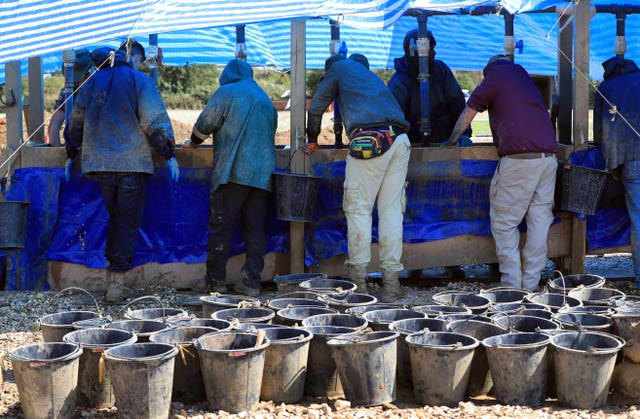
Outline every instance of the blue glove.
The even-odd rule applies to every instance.
[[[73,158],[69,158],[66,160],[65,167],[65,179],[66,181],[70,181],[71,177],[71,169],[76,159],[75,157]]]
[[[459,147],[469,147],[474,145],[472,141],[469,137],[465,135],[461,135],[458,140],[457,145]]]
[[[168,161],[167,159],[167,164],[170,170],[171,174],[171,178],[172,180],[177,182],[179,178],[179,166],[177,161],[175,157],[171,157]]]

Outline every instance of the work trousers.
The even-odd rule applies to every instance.
[[[266,244],[265,231],[265,222],[269,192],[266,190],[233,183],[229,183],[219,186],[217,190],[210,195],[210,215],[208,227],[209,235],[207,247],[206,274],[206,282],[224,283],[226,279],[226,266],[229,258],[234,230],[240,216],[242,235],[245,245],[246,260],[243,270],[243,278],[246,285],[255,288],[260,288],[261,274],[264,264],[264,256]]]
[[[491,229],[495,242],[500,268],[502,285],[530,290],[538,286],[541,272],[545,267],[547,259],[547,240],[548,232],[553,220],[552,208],[553,204],[557,166],[556,156],[531,159],[518,159],[505,156],[499,162],[491,181],[490,192],[490,211]],[[526,241],[521,252],[519,248],[520,235],[518,227],[524,218],[527,226]]]
[[[376,202],[378,214],[378,235],[380,268],[394,272],[404,269],[401,261],[403,241],[403,217],[406,204],[405,185],[411,146],[407,134],[402,134],[397,137],[388,151],[383,155],[370,159],[358,159],[347,155],[344,186],[343,207],[346,216],[348,232],[348,247],[349,257],[345,264],[355,266],[367,266],[371,258],[372,226],[372,213]]]
[[[630,236],[636,286],[640,287],[640,204],[640,161],[632,161],[624,164],[622,171],[622,181],[625,191],[625,199],[631,225],[630,224],[631,238]]]
[[[108,265],[107,269],[111,271],[124,272],[130,269],[132,264],[136,241],[143,216],[146,191],[146,186],[148,174],[131,172],[99,172],[91,176],[98,182],[109,217],[105,250]]]

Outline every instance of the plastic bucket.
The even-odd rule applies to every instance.
[[[68,311],[42,316],[40,319],[40,325],[44,342],[62,342],[64,335],[75,330],[73,323],[79,321],[101,317],[97,313],[89,311]]]
[[[218,331],[218,329],[212,327],[192,326],[183,326],[175,328],[167,329],[152,333],[149,337],[150,341],[156,343],[163,343],[175,345],[178,349],[179,358],[174,362],[172,396],[172,401],[179,401],[185,403],[198,403],[206,400],[206,398],[200,365],[200,361],[198,353],[194,346],[194,341],[202,335]]]
[[[336,314],[339,312],[334,309],[326,307],[300,306],[278,310],[276,313],[275,323],[288,326],[300,325],[305,318],[322,314]]]
[[[262,329],[268,329],[280,327],[284,326],[280,325],[269,323],[237,322],[232,323],[231,330],[236,330],[255,333]]]
[[[406,341],[409,346],[410,357],[415,401],[420,404],[439,405],[455,405],[464,399],[471,369],[471,365],[475,349],[479,344],[478,340],[470,336],[447,332],[419,332],[407,336]]]
[[[12,201],[0,200],[0,249],[14,249],[23,248],[26,240],[28,212],[29,202],[25,201]]]
[[[422,318],[427,318],[426,314],[408,309],[387,309],[383,310],[377,310],[366,312],[361,316],[366,319],[371,329],[380,331],[389,330],[389,324],[398,320]]]
[[[153,333],[170,327],[170,325],[168,324],[153,320],[118,320],[120,321],[115,321],[109,324],[108,329],[119,329],[134,332],[137,337],[137,343],[149,342],[149,336]]]
[[[199,352],[203,377],[207,399],[210,406],[213,410],[222,410],[233,413],[252,410],[258,405],[265,362],[265,350],[271,343],[266,337],[262,339],[261,334],[241,331],[226,331],[204,335],[196,340],[195,345]]]
[[[592,274],[574,274],[570,275],[562,276],[553,279],[548,282],[548,286],[553,292],[566,293],[572,289],[582,286],[586,288],[601,287],[605,284],[605,277]]]
[[[264,370],[261,388],[261,399],[268,400],[278,403],[296,403],[303,398],[310,342],[313,337],[312,333],[305,329],[284,327],[264,329],[267,338],[272,343],[266,348]]]
[[[276,311],[279,310],[292,307],[306,306],[323,307],[328,307],[327,303],[317,299],[295,298],[277,298],[267,302],[266,305],[269,308]]]
[[[143,308],[145,309],[129,310],[124,314],[125,319],[144,320],[153,320],[165,322],[169,322],[189,318],[188,312],[182,309],[172,308]]]
[[[611,317],[614,322],[615,329],[617,335],[628,341],[640,342],[640,310],[635,311],[626,311],[617,313],[611,316]]]
[[[78,379],[79,359],[83,350],[75,344],[56,342],[48,343],[29,345],[16,348],[9,352],[8,357],[12,362],[12,366],[23,412],[27,419],[52,418],[72,418],[76,407],[76,391]]]
[[[275,198],[277,210],[277,219],[285,221],[304,222],[308,222],[312,221],[320,183],[320,177],[312,176],[305,174],[300,174],[284,172],[273,172]]]
[[[548,320],[551,320],[554,313],[548,310],[538,309],[525,309],[518,312],[519,315],[526,316],[536,317]],[[496,314],[497,317],[500,314]]]
[[[217,311],[210,316],[214,319],[230,321],[232,323],[236,322],[245,323],[270,323],[275,316],[274,310],[263,307],[247,307],[245,308],[234,308],[221,310]]]
[[[487,315],[491,316],[497,313],[512,314],[520,314],[523,310],[532,309],[538,309],[550,311],[548,307],[544,305],[536,303],[524,302],[515,302],[513,303],[502,303],[492,304],[488,311]]]
[[[219,331],[229,330],[232,326],[230,322],[223,320],[208,318],[192,318],[179,325],[184,326],[209,327],[215,328]]]
[[[222,309],[235,308],[239,307],[240,304],[259,307],[261,303],[259,299],[252,297],[228,294],[218,294],[214,293],[213,295],[203,296],[199,297],[202,307],[202,317],[206,318],[210,318],[213,313]]]
[[[567,211],[589,215],[594,215],[596,211],[600,198],[605,187],[608,172],[602,170],[570,164],[563,164],[559,173],[561,189],[561,200],[560,209]]]
[[[364,318],[348,314],[321,314],[308,317],[302,320],[302,327],[321,326],[333,326],[348,327],[356,330],[360,330],[366,328],[369,322]]]
[[[569,307],[558,309],[558,313],[585,313],[605,315],[610,315],[614,313],[614,307],[607,305],[590,305],[586,306]]]
[[[351,307],[346,309],[344,314],[350,314],[358,316],[362,316],[365,312],[384,309],[394,309],[407,308],[401,305],[395,304],[389,304],[375,303],[375,304],[359,306]]]
[[[333,397],[341,396],[344,394],[335,363],[330,350],[327,346],[327,341],[336,336],[357,333],[353,328],[337,326],[311,326],[303,328],[313,334],[309,348],[306,377],[304,387],[304,395],[314,397],[320,396]]]
[[[472,314],[472,310],[467,307],[456,306],[442,305],[437,305],[431,304],[429,305],[421,305],[413,307],[412,309],[433,318],[437,317],[443,314]]]
[[[483,315],[471,314],[451,314],[445,313],[436,317],[436,318],[449,322],[460,320],[473,320],[490,323],[494,323],[493,322],[492,318]]]
[[[397,348],[397,339],[400,335],[395,331],[382,331],[342,336],[330,339],[327,343],[334,358],[346,398],[354,406],[372,406],[390,402],[395,399],[396,383]]]
[[[79,362],[78,392],[77,397],[78,405],[93,408],[107,408],[114,405],[115,399],[110,381],[100,375],[100,362],[103,352],[109,348],[124,344],[136,343],[137,338],[134,332],[115,329],[87,328],[68,333],[63,338],[65,342],[78,345],[83,349]]]
[[[466,394],[470,396],[484,396],[488,394],[494,384],[491,376],[485,348],[479,345],[475,350],[475,354],[472,362]],[[481,341],[489,337],[507,333],[507,330],[497,325],[479,321],[469,320],[457,320],[459,321],[450,322],[447,326],[448,331],[473,337]]]
[[[622,301],[625,297],[625,293],[616,289],[608,288],[588,288],[578,287],[569,291],[567,295],[579,299],[585,306],[594,305],[600,305],[598,306],[613,304],[617,301]]]
[[[587,313],[558,313],[553,316],[553,320],[560,324],[561,327],[565,329],[576,330],[584,329],[584,330],[604,332],[610,333],[613,328],[613,320],[606,316],[602,315]]]
[[[516,288],[502,287],[495,288],[486,290],[481,290],[478,295],[488,298],[493,304],[502,303],[515,303],[522,302],[526,296],[530,292],[520,289]]]
[[[493,317],[493,321],[499,326],[508,331],[523,332],[536,332],[542,330],[548,330],[559,329],[560,325],[554,321],[532,316],[516,315],[498,314]]]
[[[465,307],[469,308],[473,314],[484,314],[487,310],[491,302],[488,298],[470,293],[462,293],[454,291],[445,291],[443,292],[434,294],[431,298],[434,303],[438,304]]]
[[[581,409],[592,409],[602,406],[606,403],[617,354],[624,345],[624,341],[612,335],[599,332],[572,331],[567,333],[559,334],[551,338],[551,343],[554,349],[553,353],[557,396],[559,403],[571,407]]]
[[[356,307],[367,306],[375,304],[378,301],[377,298],[371,295],[363,293],[350,293],[348,294],[326,294],[319,296],[320,300],[326,302],[328,306],[337,310],[341,313],[346,313],[348,309]]]
[[[323,273],[296,273],[298,274],[276,275],[274,278],[274,282],[276,283],[278,294],[282,294],[292,292],[294,292],[299,289],[299,284],[304,281],[311,279],[324,279],[328,278],[328,275]]]
[[[317,300],[320,294],[317,293],[312,291],[302,291],[296,284],[296,291],[289,292],[281,294],[278,294],[278,298],[295,298],[312,299]]]
[[[125,418],[153,418],[168,417],[170,412],[172,386],[175,357],[178,353],[178,349],[173,345],[161,343],[152,343],[146,342],[121,345],[111,348],[104,352],[106,374],[112,384],[119,416]]]
[[[548,355],[547,350],[550,339],[548,335],[541,333],[525,333],[504,334],[483,339],[482,344],[486,351],[493,382],[493,389],[496,400],[503,404],[537,406],[545,402],[548,362]]]
[[[312,291],[319,294],[342,294],[354,292],[356,291],[357,287],[354,283],[346,280],[323,278],[318,279],[313,279],[304,281],[299,284],[299,289],[306,291]]]
[[[539,293],[535,293],[527,295],[525,298],[526,301],[545,305],[549,307],[552,312],[557,312],[559,308],[582,306],[582,301],[576,298],[561,294]]]

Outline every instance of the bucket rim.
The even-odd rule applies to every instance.
[[[358,346],[376,343],[383,343],[396,340],[400,337],[400,333],[395,331],[387,330],[377,331],[341,335],[332,338],[327,341],[327,345],[335,347],[354,346]]]
[[[200,351],[218,353],[225,353],[229,354],[238,353],[249,353],[264,350],[271,344],[270,340],[265,336],[262,342],[259,346],[255,346],[239,349],[211,349],[203,346],[203,341],[214,336],[218,337],[224,335],[249,335],[258,337],[258,332],[245,331],[239,330],[235,330],[231,331],[223,331],[205,334],[194,341],[194,346]]]
[[[296,327],[280,326],[282,327],[277,327],[266,329],[265,332],[271,343],[271,346],[278,345],[287,345],[304,343],[310,341],[314,336],[312,332],[303,328]],[[289,330],[301,333],[297,337],[293,337],[284,339],[275,339],[269,336],[274,330]]]
[[[364,323],[357,326],[344,326],[349,327],[355,330],[364,328],[368,326],[368,321],[364,317],[356,316],[352,314],[341,313],[336,313],[319,314],[310,316],[302,320],[302,327],[313,326],[333,326],[328,324],[320,325],[314,325],[308,324],[313,320],[321,317],[325,318],[354,318],[358,321]]]
[[[47,321],[61,315],[66,314],[74,313],[75,314],[90,314],[94,316],[86,319],[81,319],[84,320],[93,319],[101,317],[98,313],[92,311],[84,310],[73,310],[67,311],[47,314],[40,317],[39,321],[41,325],[52,327],[62,327],[64,326],[69,327],[73,326],[74,322],[79,321],[77,320],[70,323],[50,323],[43,321],[46,319]]]
[[[324,302],[329,305],[333,305],[347,307],[352,307],[373,305],[377,303],[378,299],[374,296],[366,293],[361,293],[354,292],[350,293],[336,293],[320,294],[318,298],[319,300]],[[345,301],[354,297],[354,296],[359,297],[365,296],[371,299],[368,301],[357,302]]]
[[[480,342],[478,339],[468,335],[447,331],[432,331],[428,332],[417,332],[409,334],[405,338],[406,343],[411,346],[435,349],[440,349],[454,351],[458,351],[474,349],[479,346]],[[444,345],[417,343],[412,340],[422,336],[443,336],[446,335],[453,335],[461,340],[461,345],[453,344]],[[469,342],[467,345],[463,343],[465,340]]]
[[[398,308],[399,309],[386,309],[374,310],[368,311],[362,314],[362,318],[363,318],[369,322],[376,324],[389,324],[396,320],[400,320],[422,318],[428,318],[427,314],[415,310]],[[382,312],[386,312],[390,311],[398,313],[403,313],[408,315],[408,317],[401,319],[395,319],[391,320],[387,319],[383,319],[379,317],[375,317],[377,312]]]
[[[569,330],[565,333],[559,334],[552,336],[550,343],[557,351],[558,349],[574,353],[610,354],[616,353],[626,345],[626,340],[619,336],[610,333],[591,330]],[[559,343],[555,341],[568,334],[579,336],[578,334],[600,336],[614,341],[617,343],[615,347],[602,349],[594,349],[593,351],[576,349],[572,348],[567,348],[558,344]]]
[[[68,333],[63,336],[63,341],[72,344],[78,345],[82,348],[96,349],[101,348],[108,348],[124,344],[133,343],[137,342],[138,337],[134,332],[116,328],[110,328],[95,327],[91,328],[81,328]],[[84,333],[88,333],[88,331],[95,331],[100,333],[114,331],[124,333],[130,335],[125,341],[110,343],[89,343],[71,340],[75,335],[79,335]]]
[[[197,337],[190,340],[174,340],[170,342],[159,341],[153,340],[163,335],[168,333],[186,329],[193,330],[201,330],[204,332],[199,337],[205,334],[218,332],[220,330],[214,327],[204,326],[178,326],[176,327],[163,329],[152,333],[149,336],[149,341],[156,343],[166,343],[174,345],[184,346],[193,345],[193,343],[197,338]]]
[[[228,294],[212,293],[209,295],[200,296],[199,299],[201,303],[211,304],[218,305],[227,305],[230,307],[236,307],[241,302],[245,301],[251,303],[256,303],[260,306],[260,300],[257,298],[248,296],[233,294]],[[236,303],[229,303],[231,302],[213,300],[220,297],[224,298],[228,298],[237,299]]]
[[[549,345],[552,336],[541,331],[542,332],[510,332],[485,338],[481,342],[482,346],[486,348],[510,349],[531,349]],[[505,339],[516,339],[520,336],[540,337],[541,341],[513,344],[515,343],[500,344],[494,341]]]
[[[104,353],[105,359],[114,360],[125,362],[133,362],[163,360],[174,357],[179,352],[177,346],[165,343],[147,342],[138,342],[124,345],[120,345],[107,349]],[[121,349],[128,346],[135,346],[140,345],[149,346],[153,345],[166,347],[166,351],[162,353],[150,356],[137,357],[133,358],[129,357],[122,357],[114,355],[113,350],[117,349]]]
[[[211,319],[225,320],[234,323],[266,323],[275,317],[275,311],[267,307],[257,306],[252,306],[250,307],[243,307],[231,308],[219,310],[211,314]],[[255,310],[264,313],[264,315],[245,317],[238,317],[239,314],[249,313],[250,310]]]
[[[424,332],[425,329],[429,329],[425,327],[419,330],[414,330],[403,328],[404,323],[408,323],[413,321],[417,321],[424,320],[428,322],[433,322],[440,323],[444,327],[448,326],[446,320],[426,317],[424,318],[416,318],[402,319],[394,321],[388,324],[389,330],[395,331],[401,334],[407,335],[413,333],[420,332]]]
[[[280,310],[285,308],[305,306],[316,307],[328,307],[327,303],[323,301],[318,299],[302,298],[290,298],[286,297],[284,298],[274,298],[266,302],[265,306],[274,310]],[[279,307],[280,302],[287,305],[284,307]],[[272,305],[275,301],[276,305]]]
[[[45,342],[41,343],[25,345],[15,348],[8,353],[7,356],[12,362],[40,362],[49,363],[66,361],[75,359],[82,355],[83,351],[79,345],[67,342]],[[26,350],[29,348],[39,348],[54,345],[64,345],[74,349],[69,353],[59,357],[46,359],[41,359],[25,358],[17,354],[16,351],[22,350]]]

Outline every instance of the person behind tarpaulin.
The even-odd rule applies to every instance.
[[[372,211],[377,201],[379,223],[378,234],[380,265],[383,275],[383,301],[390,302],[403,297],[397,273],[404,268],[401,262],[402,249],[403,215],[405,204],[405,182],[410,154],[410,142],[406,134],[409,127],[396,100],[382,80],[358,60],[346,59],[340,55],[333,55],[325,61],[325,74],[309,104],[307,129],[308,143],[306,147],[307,153],[317,149],[317,138],[320,132],[323,113],[333,99],[337,100],[350,141],[350,149],[346,161],[343,206],[347,221],[349,258],[346,262],[350,280],[357,284],[359,292],[366,292],[366,269],[371,257]]]
[[[492,178],[489,192],[491,229],[495,242],[501,275],[501,283],[508,286],[532,290],[538,289],[541,273],[547,261],[547,235],[553,219],[552,211],[557,165],[556,156],[557,146],[555,132],[539,91],[523,67],[510,61],[506,55],[497,55],[491,58],[483,70],[484,78],[471,95],[464,110],[458,118],[447,145],[453,145],[478,112],[488,111],[493,140],[500,158]],[[520,253],[519,247],[519,225],[524,218],[527,226],[526,241]]]
[[[60,130],[65,120],[65,86],[60,91],[59,95],[55,102],[53,107],[54,111],[50,119],[48,129],[48,143],[53,146],[60,146]],[[81,84],[90,73],[92,65],[90,58],[88,49],[83,48],[75,51],[75,56],[73,72],[73,87],[75,93]],[[68,137],[68,127],[66,124],[62,135],[67,142]]]
[[[234,291],[256,297],[260,292],[261,273],[263,269],[266,244],[265,225],[272,173],[275,169],[275,136],[278,114],[269,97],[254,80],[251,66],[244,61],[233,58],[226,66],[219,79],[220,87],[211,97],[193,127],[190,142],[190,147],[196,147],[213,134],[214,160],[210,199],[209,235],[208,239],[205,282],[210,291],[226,292],[226,266],[229,258],[233,233],[240,217],[246,255],[246,261],[242,270],[243,278],[234,284]]]
[[[435,59],[435,51],[436,41],[431,31],[426,31],[430,46],[428,58],[429,64],[429,81],[430,125],[431,131],[428,136],[424,136],[420,128],[421,113],[420,84],[418,78],[420,71],[417,47],[418,29],[408,31],[403,40],[404,56],[394,59],[395,72],[388,82],[389,88],[397,100],[411,126],[408,134],[411,142],[415,146],[424,146],[445,141],[449,138],[457,118],[465,107],[465,97],[454,75],[450,69],[443,61]],[[464,145],[470,145],[471,126],[463,132]]]
[[[151,148],[166,159],[174,181],[178,180],[179,170],[174,151],[174,135],[170,120],[162,100],[151,78],[137,70],[145,58],[144,49],[138,42],[132,42],[128,48],[122,47],[116,51],[112,67],[110,61],[112,48],[100,48],[91,52],[91,58],[98,70],[86,82],[78,93],[70,119],[70,135],[66,147],[69,167],[82,147],[82,173],[98,182],[109,216],[105,252],[108,264],[106,301],[116,302],[131,296],[132,290],[125,286],[125,276],[132,263],[136,240],[143,215],[147,177],[154,172]]]
[[[600,144],[607,170],[615,171],[621,179],[625,192],[625,201],[631,224],[631,244],[636,286],[640,287],[640,137],[640,107],[637,102],[640,91],[640,70],[634,61],[614,56],[603,63],[604,71],[603,80],[599,85],[594,97],[594,112],[593,116],[594,140],[596,144]]]

